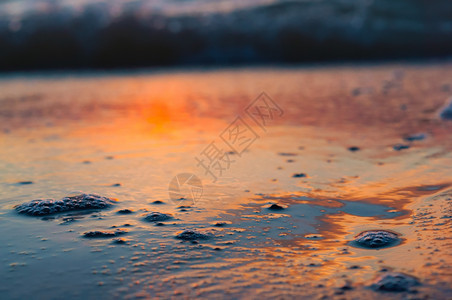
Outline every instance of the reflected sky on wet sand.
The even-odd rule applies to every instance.
[[[383,270],[402,272],[418,277],[423,284],[416,288],[420,296],[429,295],[439,299],[450,293],[450,241],[452,123],[438,118],[438,111],[451,95],[444,86],[451,85],[452,67],[446,64],[305,68],[202,70],[144,73],[93,74],[79,75],[68,74],[2,78],[0,82],[0,222],[2,271],[0,281],[8,283],[0,291],[9,298],[28,298],[39,290],[43,297],[55,298],[60,296],[139,297],[269,297],[280,295],[314,297],[381,297],[366,287]],[[228,168],[215,180],[198,165],[196,159],[213,141],[229,152],[220,135],[241,115],[258,137],[241,155],[231,152]],[[119,199],[111,209],[83,212],[68,212],[43,218],[18,215],[13,206],[35,199],[60,198],[83,192]],[[202,197],[187,205],[174,205],[168,195],[168,185],[173,177],[184,172],[195,174],[202,180]],[[264,129],[245,116],[246,107],[264,91],[285,112]],[[387,230],[398,235],[402,241],[387,248],[369,249],[351,246],[350,241],[365,230]],[[112,238],[84,238],[83,233],[91,231],[113,231],[118,229],[125,231],[118,243]],[[187,241],[174,238],[188,228],[210,237],[204,240]],[[151,212],[170,214],[173,218],[160,222],[148,222],[143,218]],[[424,133],[423,140],[406,141],[405,136]],[[393,148],[398,144],[406,144],[409,148],[397,151]],[[410,293],[393,294],[401,299]],[[129,209],[129,214],[116,212]]]

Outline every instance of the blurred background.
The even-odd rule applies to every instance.
[[[90,0],[1,0],[0,5],[0,70],[67,69],[127,68],[160,66],[281,64],[304,62],[345,61],[392,59],[443,58],[452,54],[452,5],[450,0],[300,0]]]

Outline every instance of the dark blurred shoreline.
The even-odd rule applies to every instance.
[[[189,73],[216,72],[221,71],[260,70],[264,71],[273,70],[298,70],[302,69],[307,70],[338,69],[344,68],[357,69],[365,69],[379,67],[386,67],[391,66],[397,68],[398,66],[403,67],[443,67],[452,64],[452,55],[444,58],[395,59],[365,60],[347,60],[312,62],[290,63],[257,63],[253,64],[245,63],[241,64],[189,65],[160,66],[140,67],[93,68],[70,68],[9,70],[0,70],[0,80],[18,78],[53,78],[57,79],[77,77],[120,77],[126,75],[144,76],[183,73]]]
[[[112,18],[101,8],[88,7],[80,13],[58,9],[44,12],[32,12],[22,16],[21,21],[0,18],[0,72],[36,70],[101,70],[161,67],[191,67],[265,65],[289,65],[294,64],[410,60],[451,58],[452,54],[452,5],[443,0],[428,4],[421,0],[373,1],[336,1],[280,1],[274,3],[224,12],[166,15],[155,13],[141,13],[138,9],[126,11]]]

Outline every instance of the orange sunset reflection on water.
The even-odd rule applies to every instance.
[[[21,80],[0,81],[3,105],[0,111],[4,131],[0,141],[9,146],[0,148],[4,185],[0,191],[2,213],[8,214],[16,204],[35,198],[59,198],[79,191],[96,193],[119,199],[113,209],[100,212],[95,217],[76,214],[74,226],[62,223],[58,217],[33,224],[41,236],[54,235],[49,247],[66,247],[65,241],[81,241],[82,247],[69,246],[64,249],[90,249],[82,257],[100,254],[115,263],[104,262],[91,268],[102,275],[102,265],[108,265],[123,281],[134,285],[120,284],[114,296],[153,295],[168,296],[168,290],[195,291],[197,296],[216,295],[227,290],[234,296],[245,287],[269,296],[284,287],[288,295],[325,294],[324,287],[339,287],[350,281],[355,285],[351,293],[371,293],[357,288],[365,285],[383,269],[412,273],[417,276],[427,276],[431,282],[446,281],[441,265],[450,262],[450,255],[433,249],[445,249],[451,234],[441,229],[450,224],[446,202],[452,183],[450,170],[452,142],[450,138],[451,124],[439,122],[434,112],[445,96],[439,88],[419,84],[421,72],[425,78],[436,78],[452,74],[450,68],[439,70],[406,68],[405,87],[411,91],[389,91],[391,98],[379,91],[374,95],[354,96],[351,92],[369,73],[375,92],[393,75],[393,67],[356,70],[344,67],[324,70],[310,69],[197,71],[40,79],[29,79],[27,91],[20,90]],[[179,173],[194,173],[202,180],[203,196],[191,205],[174,205],[168,195],[169,182]],[[238,116],[242,116],[259,136],[240,156],[221,142],[220,135]],[[251,121],[244,110],[264,90],[284,111],[283,116],[263,130]],[[194,159],[213,141],[231,155],[232,163],[216,181]],[[402,241],[395,246],[377,250],[353,247],[350,243],[361,231],[381,229],[399,234]],[[124,243],[120,246],[107,239],[91,240],[78,237],[88,230],[111,230],[124,229]],[[214,238],[195,243],[179,240],[174,237],[186,228],[214,234]],[[406,142],[402,137],[417,133],[427,133],[424,141],[409,142],[410,149],[395,151],[393,145]],[[170,214],[172,219],[159,225],[142,220],[150,211]],[[16,182],[29,180],[34,182],[24,188]],[[269,209],[271,204],[281,205],[280,212]],[[131,210],[130,214],[117,214],[122,209]],[[350,152],[350,146],[358,147],[360,151]],[[431,101],[420,101],[413,93]],[[13,243],[21,242],[11,237]]]

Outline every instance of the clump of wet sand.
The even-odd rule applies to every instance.
[[[16,206],[15,208],[18,213],[33,216],[41,216],[64,212],[94,209],[104,209],[110,207],[115,203],[115,199],[108,198],[93,194],[79,194],[81,195],[65,197],[59,200],[47,199],[32,200],[32,201]]]

